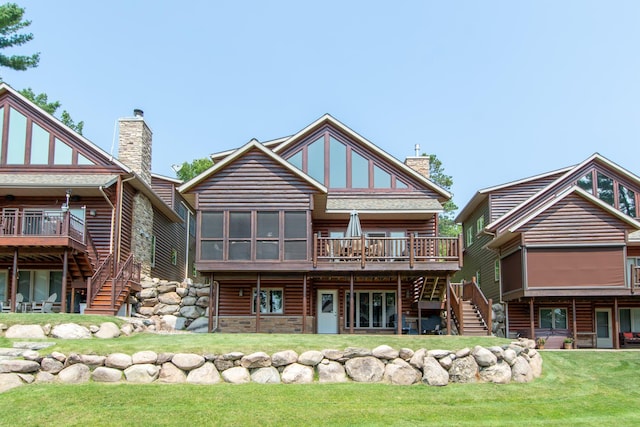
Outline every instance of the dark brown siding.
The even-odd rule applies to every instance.
[[[625,260],[623,247],[613,247],[581,248],[531,248],[527,250],[527,288],[575,288],[624,286],[624,270]]]
[[[196,190],[197,194],[198,211],[210,210],[257,209],[267,209],[276,207],[285,210],[306,210],[311,208],[311,195],[314,191],[310,185],[273,160],[257,150],[254,150],[221,171],[212,178],[200,184]]]
[[[156,194],[169,206],[174,206],[174,198],[175,186],[177,186],[173,182],[155,177],[152,177],[151,187]]]
[[[167,280],[181,281],[185,277],[186,233],[186,224],[180,223],[174,223],[170,221],[163,215],[155,209],[154,216],[153,233],[156,239],[155,263],[151,270],[152,277],[155,277]],[[172,251],[174,248],[178,253],[176,265],[172,265]]]
[[[490,222],[493,222],[526,200],[558,178],[561,174],[558,173],[534,180],[511,186],[494,191],[490,195],[491,208],[490,213],[491,215]]]
[[[577,195],[573,194],[568,196],[521,228],[524,233],[525,244],[556,244],[599,243],[625,243],[625,223],[600,208]]]
[[[252,293],[256,286],[256,280],[235,280],[231,281],[223,280],[219,282],[220,284],[220,291],[219,308],[220,316],[239,315],[255,315],[252,311]],[[303,286],[302,277],[298,280],[261,280],[261,288],[278,288],[283,289],[283,308],[285,316],[302,315],[303,298]],[[278,316],[261,313],[261,316]],[[239,289],[242,289],[243,295],[239,296]],[[308,297],[310,297],[309,290]]]
[[[128,257],[132,250],[131,246],[132,238],[133,210],[133,199],[135,194],[135,190],[132,187],[125,183],[122,198],[121,217],[120,228],[121,232],[120,239],[120,262],[125,261]]]
[[[503,293],[507,293],[509,292],[523,289],[522,272],[523,274],[522,257],[522,250],[517,250],[501,260],[501,274]]]

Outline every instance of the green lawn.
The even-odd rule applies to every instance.
[[[98,426],[143,425],[445,425],[519,425],[640,425],[640,390],[637,386],[640,370],[640,351],[578,351],[543,351],[543,376],[531,383],[502,385],[485,384],[451,385],[440,388],[418,385],[407,387],[378,384],[290,385],[236,385],[222,384],[210,386],[180,385],[87,384],[83,385],[30,385],[17,388],[0,395],[0,425],[94,425]],[[370,348],[385,342],[397,348],[459,348],[476,344],[491,345],[506,341],[488,338],[436,337],[277,335],[145,335],[125,339],[61,342],[53,348],[61,351],[77,345],[79,353],[91,349],[131,352],[143,349],[162,351],[197,351],[219,353],[238,349],[247,352],[258,350],[270,352],[290,348],[298,350],[362,346]],[[0,339],[0,346],[9,346],[13,340]]]

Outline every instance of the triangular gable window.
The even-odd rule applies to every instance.
[[[616,208],[625,214],[636,219],[637,211],[637,193],[618,181],[599,171],[592,170],[577,180],[576,185],[587,192],[597,197],[604,202]],[[594,174],[596,179],[594,181]]]
[[[0,145],[2,149],[1,156],[2,164],[9,165],[70,165],[74,164],[83,165],[94,165],[95,163],[75,150],[67,143],[57,137],[43,125],[36,122],[31,118],[9,105],[6,104],[0,108],[0,135],[4,135],[4,128],[8,129],[5,143]],[[77,152],[77,161],[74,163],[74,151]]]
[[[368,189],[372,188],[383,189],[409,189],[407,183],[401,180],[390,171],[388,167],[374,158],[369,158],[366,153],[343,138],[326,130],[310,138],[307,144],[303,144],[302,148],[285,157],[292,165],[302,170],[314,179],[332,189]]]

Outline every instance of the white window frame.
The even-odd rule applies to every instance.
[[[482,215],[477,219],[476,224],[477,234],[480,234],[484,228],[484,216]]]
[[[568,312],[567,308],[561,307],[539,307],[539,327],[543,329],[542,322],[542,314],[543,310],[550,310],[552,315],[551,322],[552,324],[551,329],[568,329],[569,320],[568,319]],[[565,323],[564,327],[558,327],[556,320],[556,310],[564,311],[564,315]]]
[[[495,282],[499,282],[500,280],[500,259],[498,258],[497,257],[494,263],[494,280]]]
[[[397,311],[398,297],[396,291],[380,290],[363,290],[354,291],[354,329],[387,329],[394,328],[398,319]],[[382,294],[383,302],[382,300],[381,315],[382,321],[380,326],[373,326],[373,311],[374,307],[373,300],[373,294],[378,294],[378,293]],[[364,313],[370,321],[368,326],[360,326],[361,311],[359,302],[361,294],[368,294],[369,298],[368,299],[368,313]],[[350,328],[349,321],[349,305],[350,293],[348,290],[345,294],[345,302],[344,306],[346,311],[344,318],[344,322],[345,328]],[[392,294],[394,297],[394,305],[389,314],[387,311],[387,306],[386,302],[387,294]],[[395,315],[393,325],[389,327],[389,319],[391,315]]]
[[[268,287],[260,287],[261,294],[260,303],[260,315],[280,315],[284,314],[284,288]],[[256,314],[255,305],[256,307],[257,289],[254,287],[252,291],[252,309],[251,307],[252,314]],[[272,305],[273,299],[271,294],[280,293],[280,306],[273,307]]]
[[[466,234],[466,246],[467,248],[471,246],[473,243],[473,227],[471,224],[468,229],[467,227]]]

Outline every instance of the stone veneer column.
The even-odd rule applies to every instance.
[[[405,164],[427,178],[429,178],[430,174],[429,170],[430,166],[429,156],[414,156],[405,158]]]
[[[144,194],[138,193],[134,196],[133,203],[133,222],[132,226],[133,232],[132,241],[132,249],[136,261],[141,262],[141,274],[151,275],[151,269],[152,236],[153,232],[153,209],[150,201]]]

